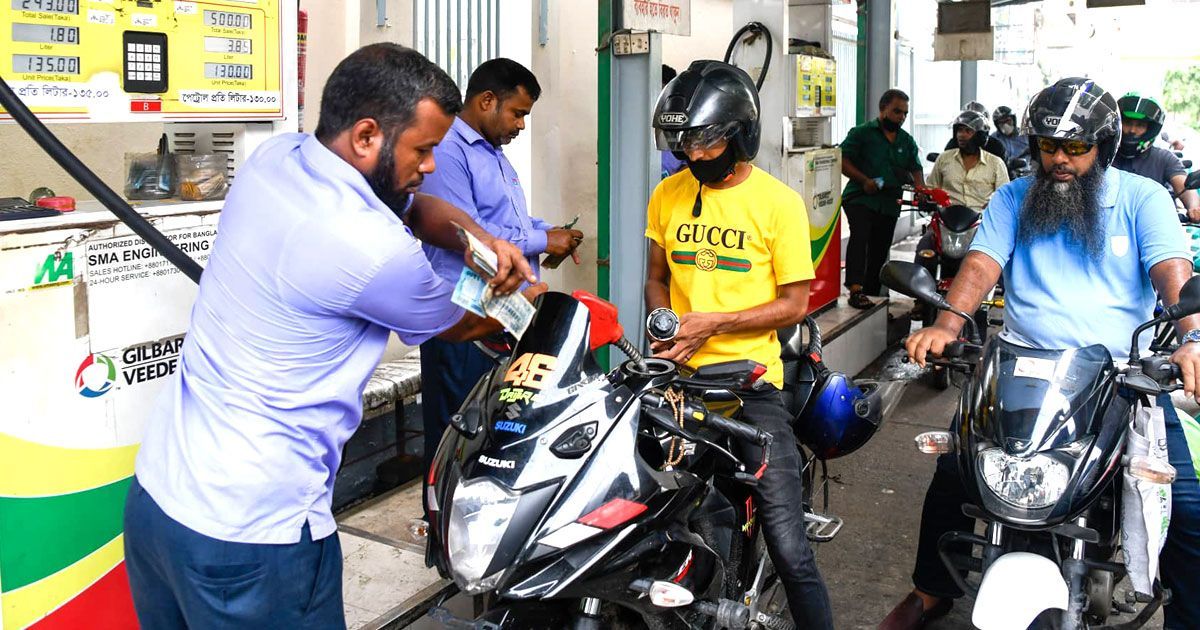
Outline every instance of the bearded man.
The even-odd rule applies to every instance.
[[[1130,335],[1139,324],[1151,318],[1158,296],[1167,305],[1177,302],[1179,290],[1191,275],[1191,258],[1169,196],[1157,182],[1109,167],[1121,139],[1120,115],[1115,98],[1087,78],[1063,79],[1035,95],[1026,111],[1021,134],[1030,137],[1031,153],[1038,156],[1036,176],[1018,179],[998,190],[946,299],[957,309],[973,313],[1003,273],[1006,288],[1005,339],[1029,347],[1054,349],[1104,345],[1118,362],[1127,358]],[[953,455],[942,455],[925,498],[912,590],[879,626],[885,630],[920,628],[928,621],[945,614],[962,593],[940,559],[937,548],[940,537],[948,531],[974,531],[974,519],[962,515],[961,505],[969,501]],[[1200,561],[1200,493],[1183,425],[1166,395],[1158,401],[1165,411],[1170,463],[1176,467],[1171,525],[1159,566],[1163,585],[1174,593],[1165,610],[1166,628],[1200,628],[1200,598],[1196,598]],[[914,333],[905,344],[909,355],[920,364],[958,338],[963,321],[944,311],[934,325]],[[1196,395],[1200,370],[1200,317],[1190,316],[1177,323],[1183,343],[1171,358],[1181,368],[1185,392]]]

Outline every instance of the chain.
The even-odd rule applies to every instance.
[[[685,399],[682,393],[676,389],[668,388],[664,393],[663,398],[671,405],[676,422],[680,428],[684,428],[684,411],[683,404]],[[669,448],[668,455],[665,465],[667,467],[673,467],[678,465],[682,460],[685,454],[684,449],[683,439],[673,435]]]

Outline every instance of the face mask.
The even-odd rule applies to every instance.
[[[889,119],[883,118],[879,120],[881,126],[885,131],[892,132],[896,132],[901,128],[901,124],[895,122]]]
[[[1013,135],[1015,131],[1014,125],[1008,123],[1004,123],[998,126],[1002,134],[1009,136]]]
[[[722,181],[734,171],[736,160],[731,143],[719,156],[710,160],[693,161],[687,160],[688,169],[701,184],[712,184]]]

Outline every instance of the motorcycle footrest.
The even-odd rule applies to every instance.
[[[843,526],[844,522],[842,518],[835,516],[806,511],[805,513],[806,531],[809,539],[816,542],[829,542],[835,537]]]
[[[752,623],[759,628],[774,630],[795,630],[796,628],[792,621],[780,615],[775,615],[758,610]]]

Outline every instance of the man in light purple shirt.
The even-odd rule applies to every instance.
[[[218,238],[202,278],[178,372],[149,421],[126,506],[125,545],[128,574],[139,621],[144,628],[344,628],[341,588],[341,555],[330,505],[343,446],[361,422],[363,387],[381,357],[391,330],[412,345],[436,336],[463,341],[499,331],[499,323],[467,313],[450,302],[452,287],[433,272],[421,249],[422,240],[450,248],[459,246],[453,220],[496,250],[502,268],[493,282],[499,292],[510,292],[535,277],[519,249],[489,235],[462,211],[414,190],[434,168],[433,151],[461,106],[457,87],[445,73],[416,52],[393,44],[377,44],[357,50],[336,67],[325,88],[316,136],[289,134],[270,139],[242,166],[222,212]],[[538,284],[526,290],[527,298],[545,289]]]
[[[469,214],[488,232],[521,248],[531,267],[536,270],[540,254],[563,257],[570,255],[578,265],[576,250],[584,235],[578,230],[558,228],[531,216],[516,172],[500,147],[512,141],[525,127],[524,121],[542,91],[535,77],[528,69],[511,59],[499,58],[482,63],[472,74],[467,85],[464,107],[441,144],[434,150],[438,168],[425,179],[420,191],[445,200]],[[433,338],[421,345],[422,403],[426,470],[451,415],[457,411],[472,387],[494,364],[472,344]],[[435,271],[449,284],[457,283],[463,268],[463,255],[427,243],[424,249]]]

